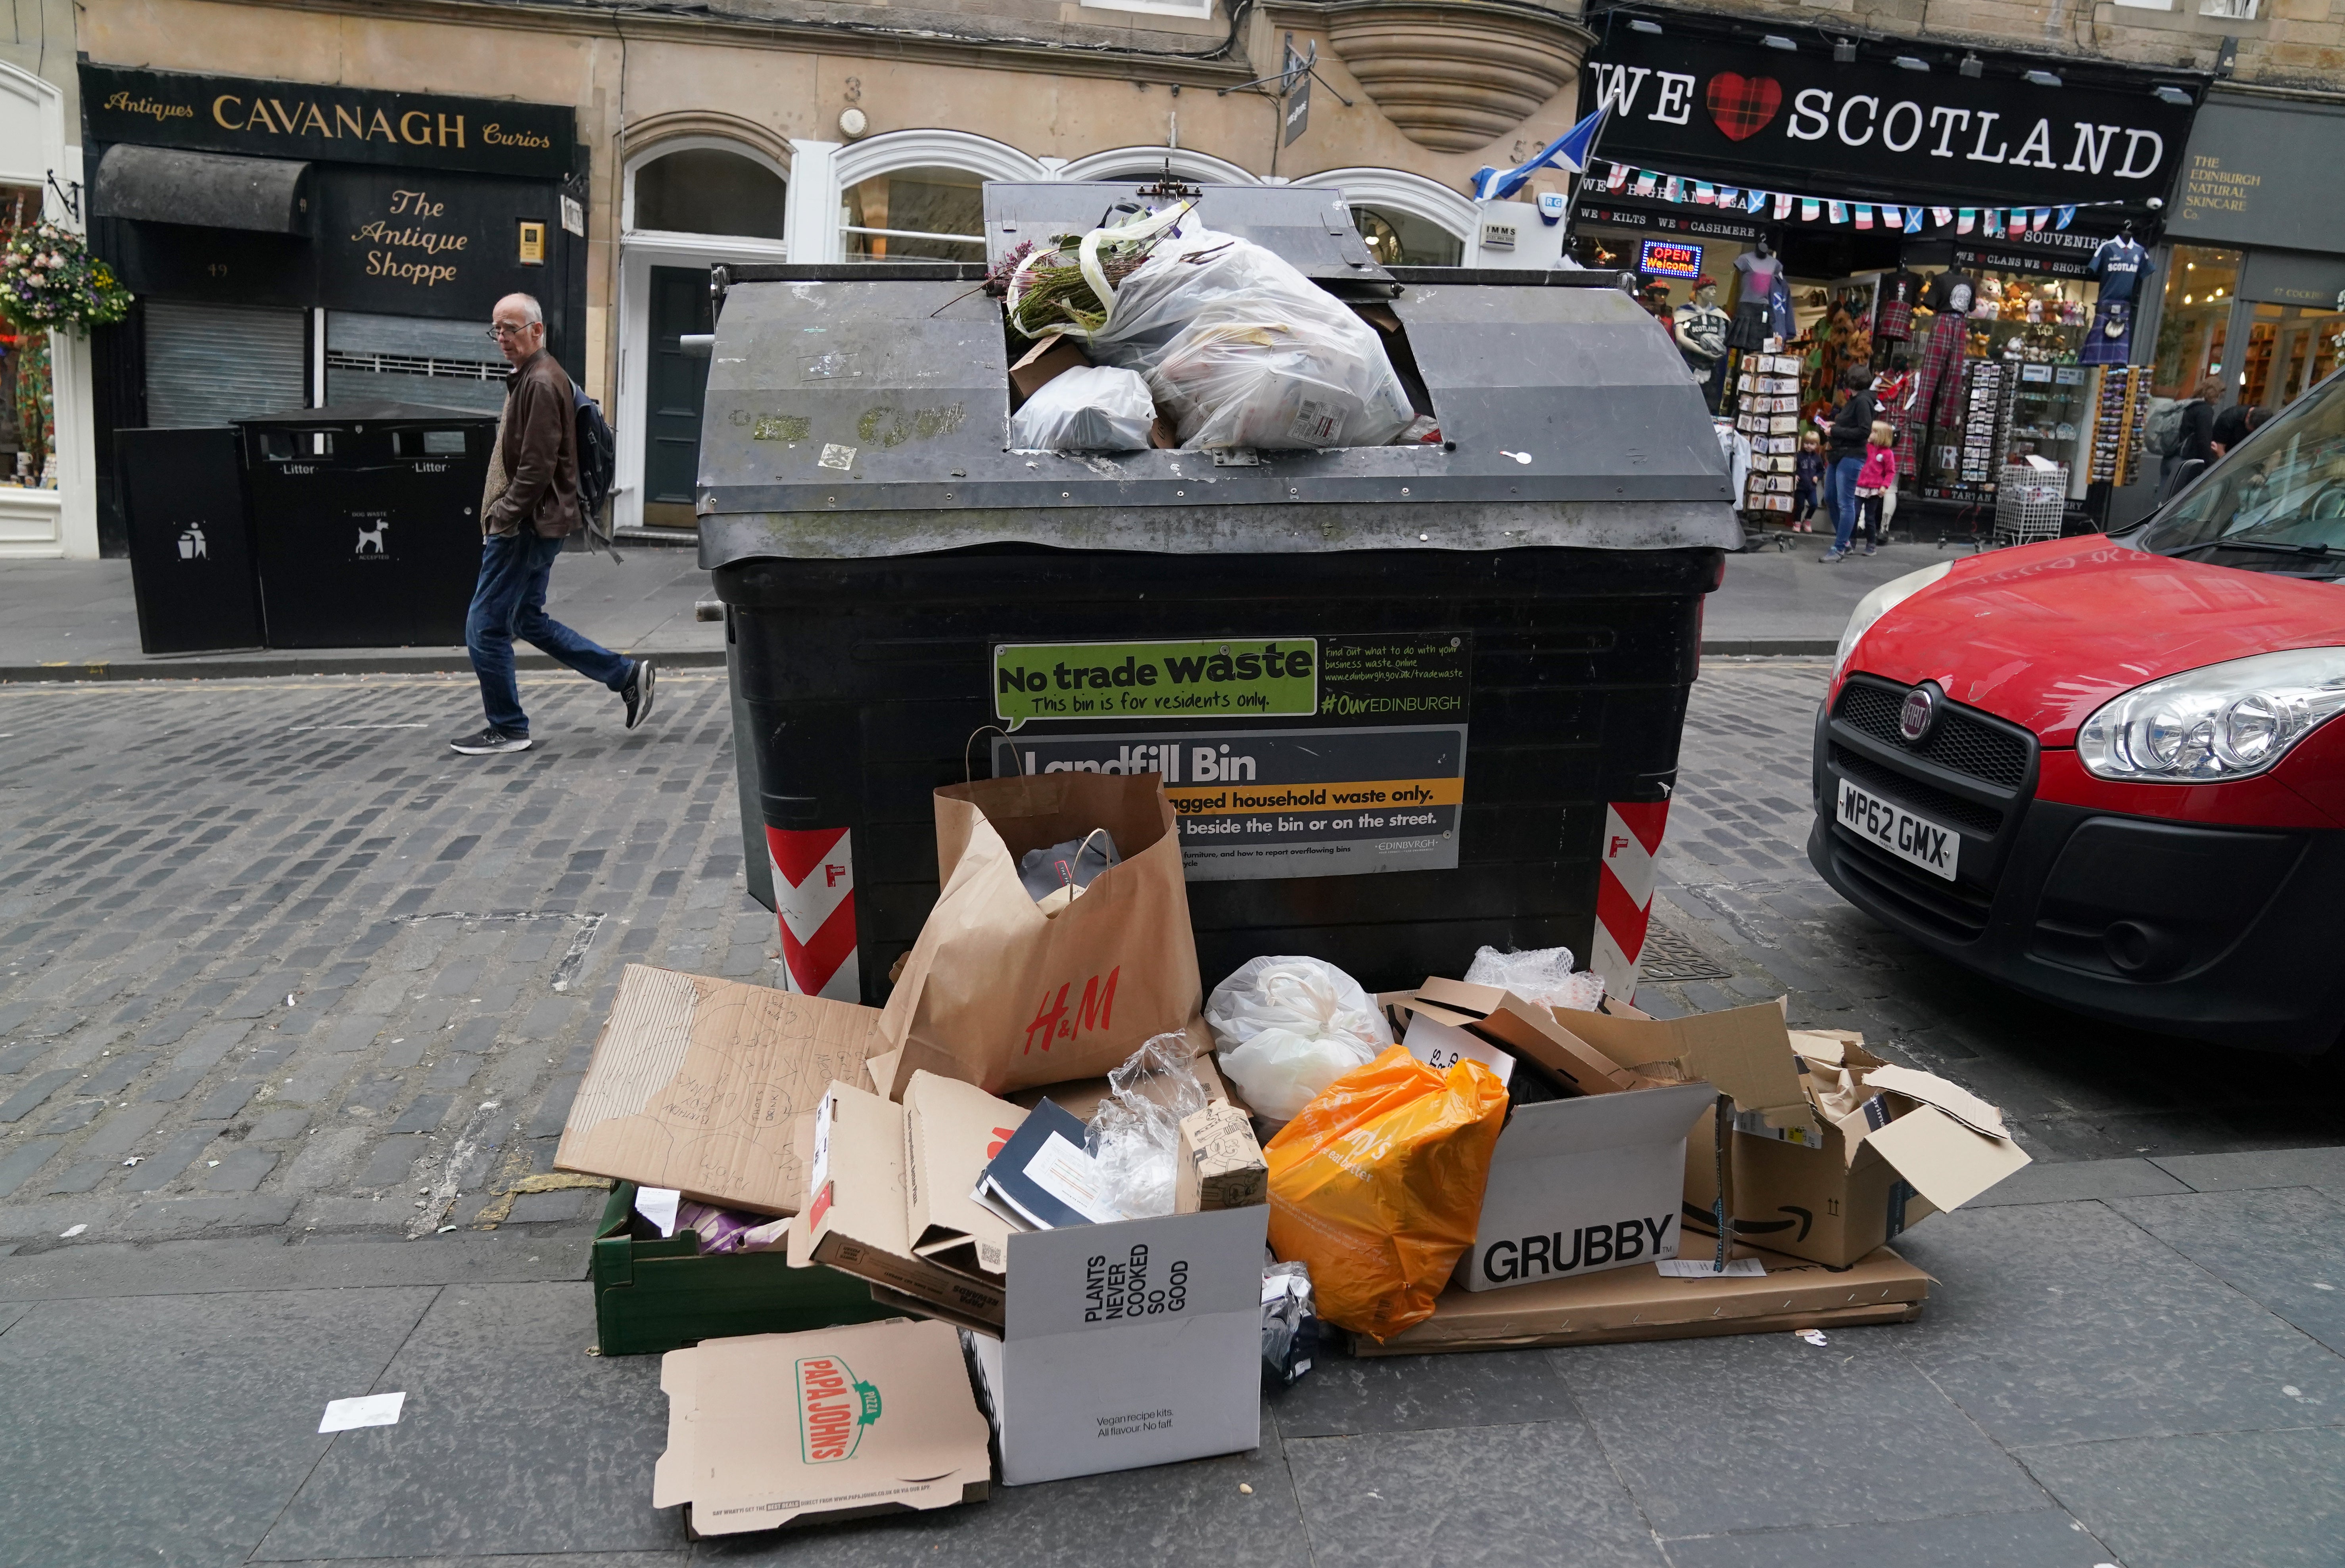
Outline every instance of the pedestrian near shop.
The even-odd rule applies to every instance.
[[[1802,434],[1801,450],[1795,458],[1792,531],[1813,532],[1812,519],[1819,505],[1819,491],[1826,470],[1821,432],[1812,429]]]
[[[544,606],[553,565],[565,537],[582,527],[574,389],[567,375],[547,349],[541,304],[532,296],[514,293],[497,302],[489,331],[512,369],[494,441],[481,513],[483,537],[481,568],[466,625],[468,650],[482,690],[486,728],[449,743],[464,755],[524,751],[533,744],[514,673],[513,641],[517,636],[621,696],[630,730],[650,717],[655,672],[649,658],[630,659],[601,646],[547,615]]]
[[[1887,498],[1894,492],[1897,472],[1893,430],[1886,420],[1876,420],[1871,426],[1868,442],[1854,488],[1864,537],[1863,555],[1874,555],[1878,544],[1884,541],[1884,506]]]
[[[1826,503],[1835,529],[1834,543],[1822,558],[1827,563],[1839,561],[1847,554],[1857,519],[1856,489],[1870,435],[1876,421],[1877,407],[1870,390],[1873,378],[1868,367],[1854,364],[1844,370],[1841,379],[1844,398],[1832,417],[1826,449]]]

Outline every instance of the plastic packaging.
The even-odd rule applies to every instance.
[[[1221,1067],[1256,1114],[1273,1121],[1287,1121],[1342,1075],[1365,1066],[1393,1042],[1384,1017],[1356,980],[1315,957],[1260,956],[1244,965],[1214,988],[1203,1011],[1214,1037]]]
[[[739,1211],[685,1199],[678,1204],[675,1229],[697,1233],[701,1255],[762,1251],[784,1247],[789,1219]]]
[[[1307,1264],[1296,1261],[1269,1263],[1264,1270],[1262,1340],[1263,1383],[1268,1392],[1291,1385],[1311,1370],[1319,1341],[1319,1322]]]
[[[1177,207],[1084,237],[1084,271],[1096,295],[1110,301],[1106,319],[1097,326],[1053,324],[1053,329],[1087,339],[1093,360],[1143,374],[1156,404],[1173,420],[1183,449],[1311,450],[1391,443],[1417,416],[1375,329],[1282,258],[1254,243],[1203,228]],[[1144,260],[1113,285],[1098,255],[1144,234],[1157,236]],[[1027,272],[1023,267],[1009,288],[1014,319]]]
[[[1269,1239],[1274,1256],[1308,1264],[1321,1317],[1333,1324],[1383,1340],[1429,1317],[1457,1262],[1473,1243],[1491,1162],[1508,1104],[1506,1089],[1487,1068],[1472,1060],[1459,1061],[1443,1075],[1396,1047],[1332,1085],[1265,1146],[1271,1199]]]
[[[1065,370],[1040,388],[1011,417],[1010,447],[1022,451],[1125,451],[1149,449],[1156,410],[1146,380],[1134,370],[1106,366],[1087,366]]]
[[[1067,885],[1084,890],[1099,873],[1118,864],[1121,858],[1112,836],[1103,827],[1078,839],[1027,852],[1019,862],[1020,879],[1030,895],[1040,901]]]
[[[1605,996],[1603,979],[1592,971],[1572,973],[1573,954],[1566,947],[1506,953],[1487,946],[1479,948],[1465,977],[1467,983],[1499,986],[1523,998],[1548,1006],[1593,1012]]]
[[[1190,1038],[1184,1033],[1167,1033],[1149,1039],[1123,1065],[1108,1074],[1112,1095],[1101,1102],[1087,1126],[1087,1146],[1098,1167],[1107,1199],[1126,1217],[1138,1219],[1173,1213],[1179,1121],[1205,1108],[1209,1097],[1194,1068]]]

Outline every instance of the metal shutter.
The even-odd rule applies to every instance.
[[[300,409],[308,405],[305,312],[298,309],[269,309],[150,301],[144,306],[148,424],[163,428],[219,426],[239,418]]]
[[[479,319],[457,321],[333,310],[327,313],[327,402],[376,400],[494,413],[502,411],[510,369]]]

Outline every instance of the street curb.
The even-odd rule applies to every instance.
[[[469,655],[459,650],[411,652],[361,651],[317,654],[287,653],[144,661],[71,663],[0,665],[0,684],[280,677],[297,675],[472,674]],[[645,653],[664,669],[723,668],[726,657],[721,650],[651,651]],[[553,671],[563,667],[541,653],[517,657],[516,668],[527,672]]]
[[[1838,639],[1793,638],[1709,639],[1700,643],[1700,651],[1703,655],[1782,656],[1829,656],[1838,652]]]

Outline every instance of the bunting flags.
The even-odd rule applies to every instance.
[[[1693,184],[1693,199],[1697,204],[1714,206],[1717,201],[1717,188],[1708,182],[1696,180]]]
[[[1721,187],[1718,193],[1718,206],[1722,208],[1732,208],[1739,206],[1741,193],[1737,187]]]
[[[1676,204],[1690,204],[1771,217],[1775,222],[1824,222],[1868,230],[1880,227],[1914,237],[1933,228],[1959,234],[2013,238],[2049,227],[2066,231],[2084,204],[2033,207],[1922,206],[1869,201],[1859,202],[1722,184],[1587,157],[1587,147],[1599,116],[1591,116],[1528,166],[1574,169],[1585,164],[1589,182],[1602,190]],[[1486,170],[1476,178],[1494,190],[1524,172],[1519,169],[1500,174]]]
[[[1782,193],[1773,194],[1772,218],[1778,222],[1785,220],[1791,214],[1794,198],[1790,195]]]
[[[2066,206],[2057,208],[2056,229],[2061,230],[2067,229],[2075,216],[2077,209],[2075,206]]]
[[[1873,206],[1861,203],[1854,206],[1854,225],[1858,229],[1869,230],[1873,228]]]
[[[1652,170],[1640,170],[1637,176],[1633,195],[1641,197],[1649,197],[1653,195],[1657,177]]]
[[[1816,220],[1820,212],[1820,202],[1814,198],[1802,197],[1799,199],[1800,217],[1802,221],[1812,222]]]
[[[1628,180],[1632,171],[1628,166],[1613,164],[1605,183],[1606,188],[1610,191],[1617,192],[1621,189]]]
[[[2028,225],[2030,231],[2040,231],[2051,217],[2050,208],[2031,208]]]
[[[1957,209],[1957,234],[1966,235],[1973,232],[1976,224],[1978,213],[1976,208],[1964,207]]]
[[[1930,210],[1933,225],[1937,228],[1944,228],[1954,221],[1954,209],[1944,207],[1932,207]]]
[[[1761,211],[1770,199],[1769,193],[1762,190],[1752,190],[1747,193],[1745,203],[1745,209],[1753,213]]]
[[[1923,208],[1917,206],[1909,206],[1904,208],[1904,227],[1908,232],[1919,232],[1923,226]]]

